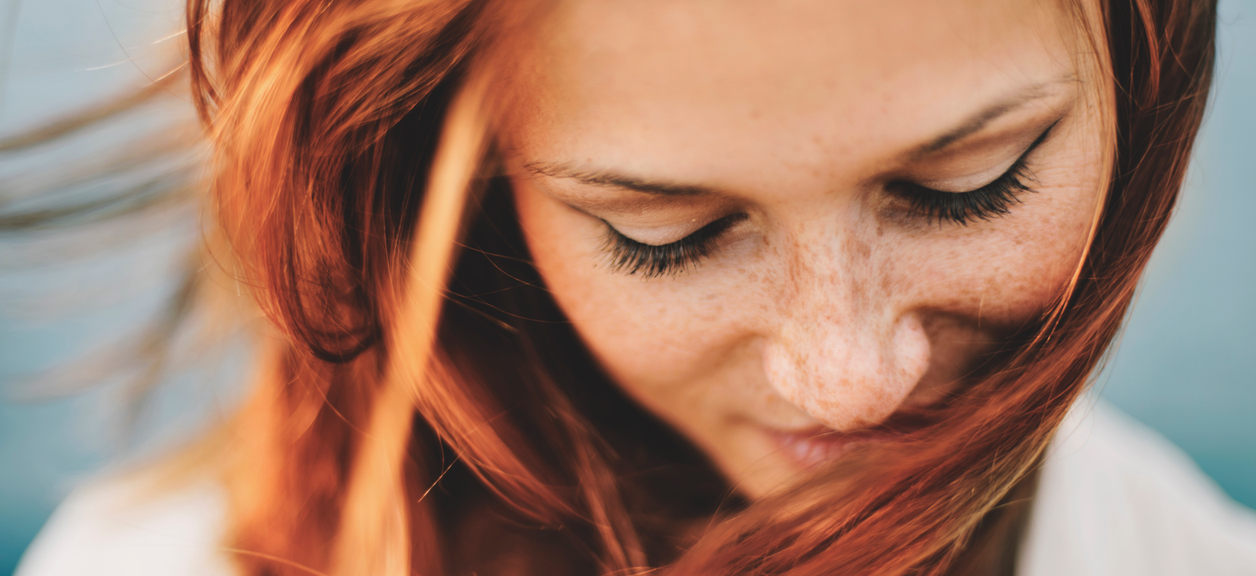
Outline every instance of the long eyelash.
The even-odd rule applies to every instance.
[[[948,221],[964,225],[975,219],[987,220],[1008,214],[1012,205],[1021,202],[1019,195],[1024,192],[1036,192],[1022,181],[1038,182],[1026,165],[1026,158],[1046,140],[1058,122],[1058,119],[1035,140],[1004,174],[983,187],[967,192],[943,192],[908,182],[896,182],[891,184],[888,191],[905,198],[911,203],[913,214],[932,222],[936,219],[939,224]],[[607,236],[603,251],[608,255],[612,271],[649,278],[678,274],[696,266],[715,249],[717,240],[727,229],[746,218],[746,214],[736,214],[715,221],[684,238],[665,245],[652,245],[639,242],[625,236],[606,221]]]
[[[1050,136],[1059,119],[1039,135],[1035,140],[1004,174],[983,187],[966,192],[943,192],[908,182],[893,183],[889,188],[890,192],[905,198],[912,204],[913,215],[923,218],[930,223],[936,220],[939,225],[947,221],[966,226],[971,221],[978,219],[987,221],[1008,214],[1012,205],[1021,202],[1019,195],[1024,192],[1036,192],[1022,181],[1038,182],[1026,165],[1026,159]]]
[[[718,238],[730,227],[746,218],[745,214],[739,214],[717,220],[678,241],[663,245],[652,245],[639,242],[625,236],[607,222],[608,233],[604,249],[609,256],[611,269],[616,272],[652,278],[678,274],[696,266],[715,249]]]
[[[1019,195],[1025,192],[1035,192],[1023,180],[1037,183],[1026,167],[1022,157],[1010,169],[994,181],[978,189],[966,192],[942,192],[911,183],[899,183],[893,191],[911,201],[913,215],[923,218],[930,223],[936,221],[939,225],[947,221],[966,226],[971,221],[978,219],[987,220],[1009,214],[1011,206],[1021,202]]]

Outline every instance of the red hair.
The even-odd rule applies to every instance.
[[[1049,438],[1116,336],[1144,266],[1172,211],[1205,106],[1212,71],[1215,7],[1212,1],[1110,0],[1095,14],[1077,13],[1098,35],[1096,59],[1115,85],[1111,184],[1074,283],[1056,307],[1016,338],[966,392],[927,415],[933,423],[890,449],[858,453],[859,467],[844,466],[815,475],[784,493],[748,504],[737,499],[695,449],[621,394],[599,371],[548,296],[523,247],[504,179],[493,177],[491,72],[505,28],[531,17],[486,0],[189,0],[190,85],[215,151],[212,206],[231,260],[280,334],[267,345],[253,396],[233,426],[231,547],[244,574],[487,574],[510,567],[524,573],[628,572],[658,566],[678,574],[979,574],[1008,570],[1018,516],[995,507],[1015,490],[1032,491],[1033,471]]]

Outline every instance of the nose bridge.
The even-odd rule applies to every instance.
[[[880,260],[872,242],[853,228],[842,230],[804,227],[787,248],[787,273],[783,274],[775,322],[764,349],[764,363],[770,383],[781,395],[828,426],[842,431],[876,424],[893,412],[921,378],[928,364],[929,343],[917,316],[897,302],[894,294],[887,289],[890,266]]]

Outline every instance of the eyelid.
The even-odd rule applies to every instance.
[[[936,192],[956,194],[962,194],[975,192],[993,184],[1025,164],[1027,158],[1045,142],[1062,119],[1057,119],[1048,126],[1019,154],[1008,162],[998,164],[981,172],[982,178],[974,178],[978,183],[957,186],[953,185],[958,179],[917,180],[913,184]],[[983,177],[992,173],[994,177]]]
[[[686,218],[682,220],[668,223],[630,224],[621,218],[598,217],[602,222],[611,227],[617,232],[639,243],[656,246],[663,246],[676,242],[701,230],[719,219],[713,220],[708,220],[696,218]]]
[[[885,190],[888,194],[905,200],[909,206],[907,214],[920,221],[942,225],[947,223],[965,226],[977,220],[987,221],[1009,214],[1013,206],[1021,202],[1020,193],[1036,191],[1025,182],[1038,183],[1026,161],[1049,136],[1059,120],[1043,131],[1017,158],[1007,170],[989,182],[977,188],[960,192],[951,192],[932,189],[911,181],[895,181],[886,185]]]
[[[676,275],[701,264],[703,260],[716,250],[719,243],[730,228],[750,217],[744,213],[736,213],[713,221],[685,237],[665,245],[652,245],[644,244],[625,236],[608,223],[606,241],[603,251],[608,260],[611,270],[629,275],[640,275],[645,278],[653,278],[670,275]]]
[[[1006,159],[998,163],[972,174],[956,177],[915,180],[915,183],[923,187],[941,192],[956,193],[966,193],[986,186],[1000,178],[1019,162],[1023,155]]]
[[[709,200],[656,196],[649,196],[630,190],[610,191],[601,187],[594,191],[582,184],[545,177],[526,184],[538,193],[545,195],[571,210],[610,225],[612,221],[617,230],[628,233],[646,243],[661,245],[690,234],[705,225],[697,222],[705,220],[713,213],[735,210],[736,206],[726,202],[713,203]]]
[[[674,240],[667,242],[655,243],[639,239],[636,235],[630,235],[632,231],[626,231],[605,219],[599,218],[612,232],[628,240],[644,246],[660,248],[676,245],[696,235],[711,232],[713,228],[720,228],[721,233],[736,224],[748,218],[745,213],[736,213],[714,219],[696,228]]]

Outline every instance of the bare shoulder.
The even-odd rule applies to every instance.
[[[99,576],[158,576],[230,576],[234,571],[219,550],[225,515],[225,497],[218,483],[210,481],[188,483],[175,488],[155,490],[150,482],[131,478],[96,481],[76,490],[59,506],[25,554],[14,576],[62,576],[88,574]]]
[[[1256,574],[1256,514],[1230,499],[1188,456],[1162,436],[1103,401],[1090,401],[1076,407],[1053,441],[1046,456],[1030,527],[1023,546],[1018,573],[1024,576],[1042,576],[1054,574],[1119,575],[1130,574],[1153,575],[1211,574],[1215,576]]]

